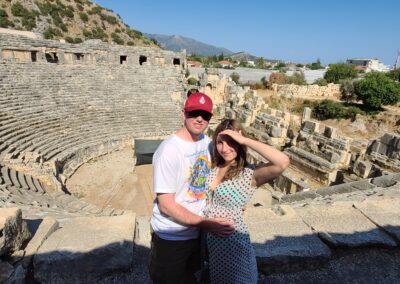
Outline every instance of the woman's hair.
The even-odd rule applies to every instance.
[[[217,127],[213,136],[213,160],[212,167],[221,166],[225,163],[224,158],[218,153],[217,146],[217,138],[219,133],[227,129],[235,131],[240,131],[244,137],[247,137],[246,133],[244,129],[240,123],[236,120],[232,119],[226,119],[220,123]],[[232,147],[236,147],[235,148],[237,152],[237,156],[235,159],[235,163],[231,165],[224,178],[223,177],[223,181],[232,179],[237,176],[243,171],[244,167],[248,165],[246,157],[247,151],[247,147],[242,145],[241,145],[232,139],[232,143],[233,143]]]

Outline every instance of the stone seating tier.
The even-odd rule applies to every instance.
[[[172,67],[167,67],[156,69],[146,66],[138,70],[128,68],[112,67],[106,70],[97,66],[62,66],[56,65],[51,70],[44,64],[6,64],[7,68],[0,68],[1,79],[0,84],[5,90],[0,99],[2,119],[0,127],[0,133],[2,138],[0,142],[0,160],[4,159],[5,155],[16,158],[22,151],[35,152],[47,159],[58,154],[56,148],[61,151],[80,144],[83,140],[87,141],[103,139],[108,140],[114,137],[117,131],[119,136],[137,137],[136,133],[146,133],[155,132],[170,133],[180,127],[180,121],[177,106],[168,95],[172,92],[182,92],[181,75]],[[153,115],[156,109],[158,115]]]
[[[110,207],[102,208],[89,204],[63,192],[51,193],[46,192],[39,181],[31,176],[20,172],[0,164],[0,207],[4,208],[17,206],[23,210],[24,216],[29,218],[42,217],[47,215],[58,216],[63,218],[67,216],[108,215],[122,215],[124,211],[111,208]]]

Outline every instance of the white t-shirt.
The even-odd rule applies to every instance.
[[[175,201],[193,213],[200,215],[205,207],[206,203],[206,194],[205,190],[206,186],[206,178],[210,170],[211,163],[210,151],[211,139],[205,135],[201,135],[199,140],[195,142],[184,141],[174,133],[160,144],[153,157],[153,191],[156,193],[175,193]],[[188,227],[176,222],[173,218],[161,213],[156,202],[153,203],[153,214],[151,220],[152,228],[159,237],[168,240],[184,240],[197,238],[199,233],[198,229],[194,227]]]

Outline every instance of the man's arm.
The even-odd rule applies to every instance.
[[[223,218],[206,218],[195,214],[186,209],[186,208],[175,202],[175,193],[157,193],[157,199],[158,205],[160,212],[175,219],[178,222],[184,225],[198,227],[208,232],[214,233],[216,235],[222,237],[227,237],[234,232],[234,226],[232,221],[229,221]]]

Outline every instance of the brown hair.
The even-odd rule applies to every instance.
[[[217,127],[213,136],[213,160],[212,167],[221,166],[225,163],[225,161],[222,156],[218,153],[217,148],[217,138],[219,133],[227,129],[236,131],[240,131],[244,137],[247,137],[246,133],[243,127],[237,120],[231,119],[226,119],[220,123]],[[234,141],[233,142],[237,151],[237,156],[235,159],[235,163],[231,165],[223,179],[223,181],[232,179],[239,175],[248,164],[246,157],[247,153],[247,147],[240,144]]]

